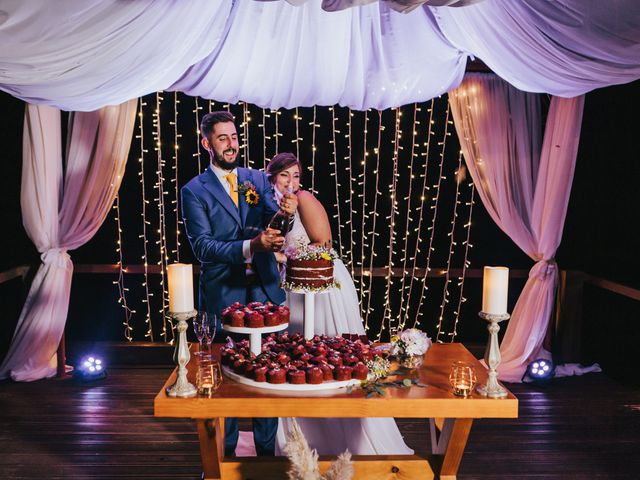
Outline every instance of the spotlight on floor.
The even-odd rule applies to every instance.
[[[105,378],[107,375],[106,369],[103,360],[93,354],[84,358],[77,367],[75,371],[76,375],[83,381],[91,381]]]
[[[531,362],[530,362],[522,378],[523,383],[545,383],[551,380],[555,374],[555,367],[552,361],[547,359],[537,359]]]

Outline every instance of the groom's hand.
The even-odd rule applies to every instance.
[[[293,193],[286,192],[280,202],[280,207],[283,211],[292,216],[294,215],[298,205],[298,200],[297,196]]]
[[[250,245],[252,253],[256,252],[275,251],[279,251],[283,246],[285,238],[280,235],[280,231],[274,229],[268,228],[262,232],[251,240]]]

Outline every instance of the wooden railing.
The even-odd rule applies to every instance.
[[[561,270],[560,274],[556,306],[556,310],[549,333],[549,342],[552,334],[556,336],[559,344],[568,343],[561,347],[568,357],[575,356],[580,347],[578,337],[582,314],[582,287],[586,283],[634,300],[640,300],[640,290],[620,283],[580,272]],[[78,274],[118,274],[120,265],[115,264],[79,264],[74,266],[74,272]],[[0,285],[17,278],[21,278],[25,283],[31,267],[22,265],[0,273]],[[360,267],[354,267],[353,272],[356,277],[361,275],[375,277],[385,277],[390,273],[388,268],[380,267],[364,270]],[[425,268],[407,269],[391,268],[391,277],[400,277],[404,275],[410,275],[420,278],[425,277]],[[65,353],[64,334],[58,350],[59,375],[64,375]],[[142,274],[146,271],[143,265],[128,265],[122,268],[125,274]],[[444,278],[447,274],[446,268],[432,268],[427,275],[431,278]],[[526,279],[530,271],[522,269],[511,269],[510,278]],[[465,277],[477,279],[482,277],[482,268],[466,269]],[[155,275],[161,272],[159,265],[149,265],[146,269],[147,273]],[[451,269],[448,274],[452,279],[462,276],[462,269]],[[199,267],[194,265],[194,273],[199,274]]]

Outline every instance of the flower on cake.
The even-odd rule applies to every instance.
[[[392,336],[391,341],[392,347],[391,354],[401,358],[404,357],[420,356],[426,353],[432,343],[431,339],[427,335],[426,333],[418,329],[412,328],[403,331],[398,335]]]
[[[297,242],[290,245],[285,248],[284,253],[288,258],[296,260],[325,260],[329,261],[338,259],[339,257],[336,251],[332,248],[328,248],[321,245],[311,244],[306,244],[302,242]]]

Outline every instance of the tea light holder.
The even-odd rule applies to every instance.
[[[197,312],[196,309],[188,312],[169,312],[169,316],[178,322],[176,328],[178,333],[173,358],[178,365],[177,380],[172,386],[167,388],[167,396],[174,397],[187,398],[196,396],[197,390],[195,386],[188,381],[187,376],[188,371],[186,367],[190,359],[190,354],[186,336],[186,331],[188,327],[187,320],[196,316]]]
[[[200,396],[211,397],[215,391],[219,388],[222,382],[222,374],[220,364],[214,359],[213,355],[205,354],[198,357],[196,380],[197,391]]]
[[[469,363],[461,361],[457,361],[452,364],[449,377],[449,382],[452,387],[454,395],[466,398],[470,396],[476,383],[476,376],[474,367]]]
[[[489,368],[487,381],[485,385],[481,385],[477,387],[477,392],[482,395],[491,398],[503,398],[507,396],[507,391],[498,383],[497,376],[497,368],[501,361],[498,338],[499,326],[499,322],[510,318],[509,313],[499,314],[495,314],[483,312],[479,312],[480,317],[488,322],[489,340],[485,351],[484,360]]]

